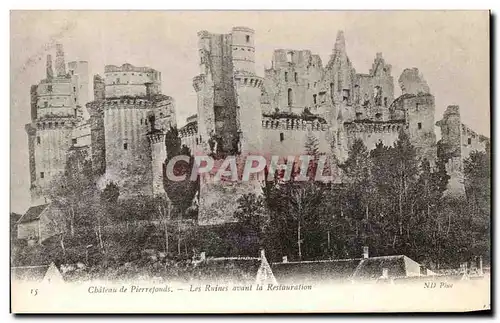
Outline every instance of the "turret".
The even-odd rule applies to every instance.
[[[233,27],[231,32],[232,38],[232,52],[234,71],[243,71],[251,73],[255,73],[255,57],[254,34],[254,30],[247,27]]]

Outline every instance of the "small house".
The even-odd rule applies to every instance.
[[[24,239],[30,241],[34,241],[41,243],[45,240],[59,233],[54,223],[54,219],[61,218],[61,210],[50,203],[44,204],[30,207],[22,217],[17,222],[17,239]]]

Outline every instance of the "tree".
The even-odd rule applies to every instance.
[[[491,212],[491,164],[489,147],[488,145],[485,152],[473,151],[464,162],[464,172],[467,200],[469,207],[469,218],[467,222],[471,235],[471,251],[476,254],[480,254],[489,259],[490,249],[490,234]]]
[[[95,185],[93,179],[91,162],[86,150],[73,149],[68,155],[64,173],[55,177],[49,185],[49,196],[51,201],[57,202],[60,207],[66,210],[70,224],[70,230],[71,236],[75,236],[75,222],[79,220],[77,216],[83,217],[89,202],[91,201],[95,190]]]
[[[370,202],[374,192],[374,185],[371,173],[372,165],[368,150],[361,139],[356,139],[354,142],[347,159],[340,167],[345,173],[345,180],[349,197],[348,202],[349,202],[354,219],[361,221],[363,218],[367,228],[368,228],[369,224]],[[356,222],[356,238],[358,235],[358,226]]]
[[[317,252],[318,246],[316,236],[321,200],[327,186],[326,184],[314,181],[314,176],[307,181],[295,181],[297,175],[301,172],[300,167],[294,167],[292,171],[291,180],[287,181],[280,181],[280,172],[276,171],[273,181],[267,181],[263,189],[264,200],[269,212],[270,220],[271,235],[277,239],[272,242],[281,245],[281,252],[288,253],[292,252],[291,235],[295,235],[295,241],[297,256],[300,261],[304,256],[304,242],[308,239],[312,242],[308,244],[309,251],[305,255],[313,257]],[[306,140],[305,149],[306,153],[311,156],[315,157],[320,156],[317,139],[310,133]],[[307,165],[309,174],[314,173],[317,166],[317,157]],[[304,235],[304,231],[310,233]]]
[[[199,177],[194,182],[190,179],[194,164],[194,156],[191,155],[190,149],[186,146],[181,144],[181,140],[179,136],[177,128],[171,127],[167,133],[165,139],[166,145],[167,157],[163,166],[163,183],[164,189],[168,197],[172,204],[172,213],[177,215],[178,229],[178,254],[181,254],[181,220],[185,212],[191,205],[196,194],[199,189]],[[174,157],[180,155],[189,156],[189,162],[179,161],[174,165],[173,171],[176,176],[185,174],[186,176],[185,180],[181,181],[172,181],[167,174],[166,166]]]
[[[264,208],[264,204],[263,197],[255,194],[256,193],[248,193],[239,197],[237,201],[238,205],[238,209],[235,213],[235,217],[238,219],[241,224],[255,232],[258,236],[259,244],[260,246],[262,243],[262,236],[264,228],[266,224],[266,213]]]
[[[171,203],[165,196],[159,195],[154,198],[154,203],[157,209],[160,221],[163,226],[165,242],[165,253],[168,254],[169,250],[169,240],[168,225],[171,219],[171,210],[172,208]]]

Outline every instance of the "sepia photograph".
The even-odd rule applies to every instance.
[[[491,310],[491,244],[490,11],[145,11],[11,10],[10,15],[10,255],[11,313],[364,313],[463,312]]]

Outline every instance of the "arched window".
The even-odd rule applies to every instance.
[[[317,94],[314,94],[313,97],[313,103],[316,104],[317,104]]]
[[[292,106],[293,102],[293,95],[292,90],[290,87],[288,90],[288,106]]]

